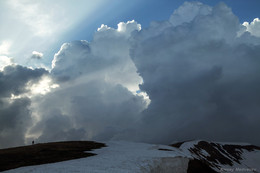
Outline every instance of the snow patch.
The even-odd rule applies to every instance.
[[[95,156],[73,160],[49,164],[35,166],[31,166],[19,168],[7,171],[5,173],[46,173],[63,173],[76,172],[81,173],[85,172],[94,173],[130,173],[134,172],[137,173],[156,172],[160,171],[166,173],[175,170],[178,172],[185,172],[187,171],[189,159],[182,154],[179,150],[169,146],[161,145],[157,145],[141,143],[137,143],[120,141],[115,141],[106,143],[107,147],[95,150],[92,152],[98,154]],[[167,149],[172,151],[159,150],[159,148]]]

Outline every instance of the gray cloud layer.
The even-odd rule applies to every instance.
[[[259,131],[260,113],[260,71],[259,67],[260,59],[260,38],[245,26],[241,25],[238,19],[226,5],[221,3],[213,8],[198,2],[186,2],[170,16],[169,20],[151,23],[150,27],[143,29],[134,21],[119,24],[117,29],[102,25],[95,34],[92,42],[78,41],[63,44],[60,50],[54,57],[52,69],[50,73],[42,69],[31,69],[20,66],[7,66],[0,74],[0,138],[1,142],[0,147],[18,145],[27,140],[35,139],[40,142],[63,140],[102,140],[119,139],[161,143],[169,143],[173,141],[196,139],[203,139],[221,141],[240,141],[260,144],[260,140],[255,134]],[[59,87],[44,95],[22,96],[28,92],[28,81],[32,84],[39,82],[47,74]],[[147,109],[144,97],[133,94],[138,88],[139,83],[141,90],[148,94],[151,102]],[[10,99],[14,96],[21,96],[16,98]],[[32,137],[24,137],[28,134]]]

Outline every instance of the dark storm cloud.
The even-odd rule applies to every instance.
[[[30,111],[28,107],[30,104],[30,100],[27,98],[20,98],[22,99],[17,99],[11,103],[4,103],[2,100],[0,107],[0,138],[1,144],[0,142],[0,147],[9,147],[14,146],[23,145],[25,141],[24,140],[25,136],[24,136],[27,129],[31,124],[31,120]]]
[[[24,93],[26,90],[25,85],[26,87],[27,82],[31,81],[32,80],[39,80],[39,79],[43,74],[47,74],[48,72],[44,69],[35,69],[33,70],[29,68],[18,65],[15,65],[11,66],[7,66],[2,70],[4,71],[0,71],[0,89],[1,87],[0,93],[0,97],[8,97],[12,94],[14,95],[18,95]]]
[[[260,122],[260,70],[259,66],[260,62],[260,39],[252,36],[248,33],[244,33],[241,37],[237,36],[241,26],[238,19],[226,5],[221,3],[212,8],[196,2],[184,3],[184,5],[174,12],[169,21],[162,22],[158,24],[155,23],[145,30],[135,34],[133,41],[133,47],[131,52],[132,58],[144,82],[140,87],[143,91],[147,92],[151,100],[149,107],[144,111],[143,124],[141,128],[144,133],[143,140],[151,142],[168,143],[174,140],[185,140],[203,138],[203,139],[223,141],[243,141],[260,144],[260,139],[256,137],[256,133],[260,128],[257,122]],[[182,16],[189,13],[191,8],[195,10],[194,16]]]
[[[11,96],[18,96],[23,94],[27,92],[26,85],[29,81],[33,81],[37,82],[41,76],[48,73],[45,69],[35,69],[33,70],[22,66],[16,65],[11,66],[6,66],[0,73],[0,123],[0,147],[7,147],[20,145],[24,144],[25,137],[25,133],[28,127],[32,125],[31,122],[31,111],[28,109],[32,101],[28,98],[24,97],[13,99],[11,99]]]

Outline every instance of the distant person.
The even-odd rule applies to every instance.
[[[34,139],[32,142],[32,146],[34,143]]]

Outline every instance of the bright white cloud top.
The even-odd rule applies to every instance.
[[[82,19],[82,11],[77,12],[81,4],[73,5],[66,1],[55,1],[51,8],[42,1],[29,2],[25,1],[9,1],[3,5],[10,5],[13,11],[24,14],[15,17],[11,14],[10,18],[20,23],[21,28],[11,28],[11,32],[17,33],[17,36],[2,37],[0,48],[1,52],[2,70],[0,71],[1,99],[0,111],[4,113],[0,117],[0,140],[5,142],[0,147],[18,145],[36,139],[41,142],[61,140],[100,140],[123,139],[149,142],[168,143],[174,140],[187,140],[195,137],[204,139],[236,141],[240,140],[255,143],[260,143],[254,136],[255,132],[259,130],[259,108],[260,88],[259,53],[260,39],[257,27],[260,20],[256,19],[251,23],[240,23],[229,7],[222,3],[213,7],[197,2],[187,2],[173,12],[169,20],[153,22],[146,28],[142,28],[140,24],[134,20],[126,22],[120,22],[115,28],[102,24],[94,34],[92,41],[74,41],[62,44],[61,48],[54,56],[50,70],[43,68],[35,68],[17,65],[35,62],[46,60],[45,49],[54,44],[56,40],[70,28]],[[21,59],[14,58],[16,64],[11,63],[10,56],[21,54]],[[72,10],[72,16],[66,16],[67,10]],[[91,7],[98,9],[99,1]],[[79,16],[78,21],[69,20]],[[1,34],[8,31],[1,28]],[[19,34],[19,30],[23,31],[24,35]],[[62,4],[56,8],[55,3]],[[33,41],[35,45],[28,47]],[[205,132],[201,127],[207,128]],[[91,15],[91,10],[87,12]]]
[[[43,53],[37,52],[38,51],[33,51],[32,54],[31,58],[34,59],[42,59],[43,57]]]
[[[250,32],[252,35],[260,37],[260,22],[259,18],[255,18],[251,23],[247,22],[245,22],[242,24],[246,27],[246,31]]]

